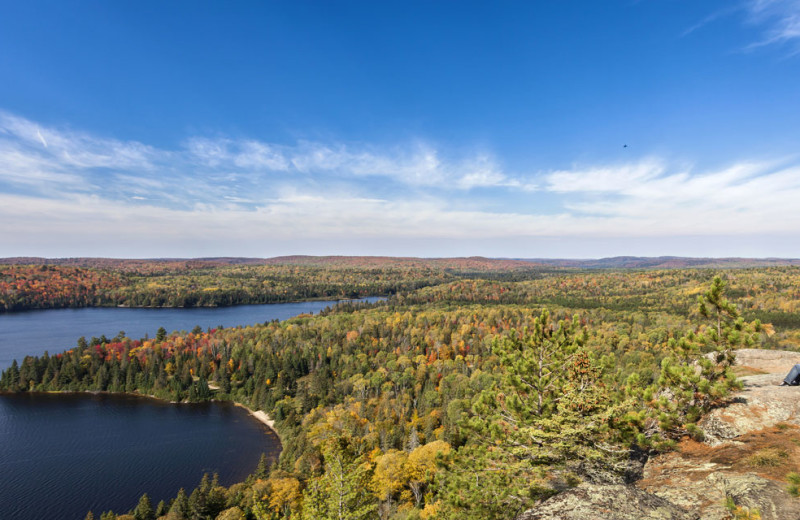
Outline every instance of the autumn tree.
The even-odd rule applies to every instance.
[[[424,494],[428,486],[432,484],[436,475],[437,467],[436,462],[439,455],[447,455],[450,451],[450,445],[444,441],[438,440],[418,447],[409,454],[406,466],[406,470],[408,481],[408,485],[414,497],[416,507],[421,507]]]

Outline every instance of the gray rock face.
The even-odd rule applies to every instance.
[[[638,486],[691,511],[699,512],[704,520],[723,520],[731,517],[724,506],[726,498],[731,498],[736,505],[745,508],[758,509],[763,520],[800,520],[800,502],[789,496],[783,483],[741,469],[735,460],[710,453],[706,460],[684,457],[679,453],[670,453],[650,459],[647,463],[643,477]],[[745,449],[753,440],[752,435],[781,423],[800,426],[800,387],[778,386],[794,364],[800,363],[800,353],[757,349],[742,349],[737,352],[736,364],[762,374],[741,377],[744,387],[731,405],[711,411],[699,424],[705,433],[706,444],[712,446],[740,446]]]
[[[545,501],[535,508],[521,515],[517,520],[590,520],[594,519],[611,520],[696,520],[700,518],[697,514],[692,514],[662,498],[631,486],[619,485],[601,485],[583,484],[575,488],[561,493]]]
[[[726,407],[714,410],[703,419],[699,424],[706,434],[706,439],[709,444],[716,445],[733,439],[744,434],[781,423],[800,425],[800,387],[778,386],[794,364],[800,363],[800,353],[757,349],[742,349],[737,352],[736,365],[752,368],[765,374],[742,377],[744,388],[736,397],[735,402]]]
[[[783,485],[764,477],[751,473],[742,473],[732,470],[728,465],[711,462],[700,463],[695,460],[686,460],[678,454],[670,453],[653,459],[646,465],[644,479],[636,484],[643,489],[699,515],[703,520],[727,520],[731,518],[729,511],[725,507],[726,500],[729,496],[737,506],[751,510],[756,509],[761,513],[762,520],[800,520],[800,503],[787,494]]]
[[[786,375],[795,364],[800,364],[800,353],[795,352],[759,349],[741,349],[736,351],[736,365],[741,366],[750,367],[766,373]]]
[[[677,451],[660,455],[647,461],[640,478],[633,486],[621,481],[615,482],[585,469],[580,473],[595,483],[588,482],[552,497],[520,516],[517,520],[727,520],[733,517],[726,507],[726,499],[744,510],[758,510],[762,520],[800,520],[800,500],[792,498],[785,490],[784,475],[800,463],[800,430],[792,426],[774,427],[780,423],[800,426],[800,387],[778,386],[794,364],[800,363],[800,353],[754,349],[737,350],[737,365],[747,368],[745,372],[759,374],[742,377],[744,387],[731,405],[712,411],[700,424],[706,434],[706,444],[685,441]],[[755,470],[746,457],[765,449],[783,449],[786,453],[786,463],[769,471]]]
[[[782,486],[775,482],[755,475],[723,475],[711,475],[717,486],[724,489],[727,496],[731,497],[737,505],[760,510],[762,520],[800,520],[800,511],[798,501],[789,496]]]

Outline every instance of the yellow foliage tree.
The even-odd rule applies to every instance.
[[[446,455],[450,452],[451,446],[445,441],[438,440],[418,447],[409,454],[407,464],[408,484],[410,489],[414,496],[416,507],[420,507],[425,489],[434,479],[436,472],[436,458],[438,454]]]

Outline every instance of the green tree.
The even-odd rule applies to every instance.
[[[731,369],[734,363],[736,349],[755,345],[762,327],[758,320],[748,323],[741,317],[735,305],[725,297],[726,283],[717,275],[706,292],[698,298],[696,313],[703,320],[696,329],[678,340],[671,340],[668,345],[673,353],[663,360],[657,390],[650,390],[649,394],[655,397],[658,425],[661,435],[669,439],[675,439],[687,433],[697,437],[703,434],[696,425],[701,416],[715,406],[724,403],[733,390],[741,388],[741,384],[736,378]]]
[[[583,349],[587,335],[578,318],[552,323],[548,312],[544,310],[531,326],[519,333],[513,330],[493,343],[492,350],[499,357],[503,370],[492,387],[478,395],[473,404],[473,415],[463,424],[471,433],[470,442],[450,458],[443,485],[449,506],[443,513],[448,518],[502,519],[512,517],[529,507],[536,501],[554,493],[554,469],[564,473],[566,464],[582,462],[595,464],[612,463],[615,457],[605,447],[604,433],[613,408],[602,384],[600,370]]]
[[[370,468],[365,456],[354,456],[346,441],[341,438],[328,440],[323,446],[324,472],[321,476],[312,479],[304,493],[303,519],[308,520],[361,520],[373,517],[377,505],[367,491],[370,480]]]
[[[155,520],[156,516],[150,500],[146,493],[141,496],[141,497],[135,509],[133,515],[135,520]]]
[[[259,460],[257,467],[253,475],[257,479],[266,479],[269,475],[269,467],[270,465],[269,460],[266,454],[262,453]]]
[[[181,487],[170,509],[169,513],[175,516],[180,520],[188,520],[191,513],[188,498],[184,489]]]
[[[208,516],[209,512],[207,502],[207,495],[202,488],[198,487],[193,490],[188,500],[190,514],[189,517],[192,520],[205,520]]]

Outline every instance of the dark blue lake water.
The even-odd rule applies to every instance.
[[[227,403],[187,404],[170,404],[151,399],[119,395],[64,394],[21,394],[17,395],[0,395],[0,518],[17,520],[70,519],[83,520],[90,509],[99,517],[100,512],[112,509],[119,514],[135,507],[140,495],[146,491],[155,504],[160,500],[173,498],[181,486],[190,491],[197,485],[204,472],[218,472],[221,484],[229,485],[242,480],[256,469],[261,452],[277,457],[281,448],[277,437],[244,410]]]
[[[254,471],[262,452],[277,456],[281,448],[278,438],[244,410],[226,403],[170,404],[151,399],[120,395],[61,394],[0,395],[0,520],[83,519],[90,508],[98,518],[100,512],[112,509],[119,514],[134,508],[141,494],[147,492],[155,505],[159,500],[173,498],[182,486],[189,491],[198,484],[204,472],[218,472],[224,486],[241,480]],[[93,308],[34,311],[0,315],[0,370],[27,355],[39,355],[45,350],[55,353],[74,347],[79,336],[115,336],[122,330],[130,338],[153,337],[161,325],[169,331],[222,326],[250,325],[278,319],[283,320],[302,313],[316,313],[335,302],[315,301],[298,303],[242,306],[219,308],[162,309]]]

